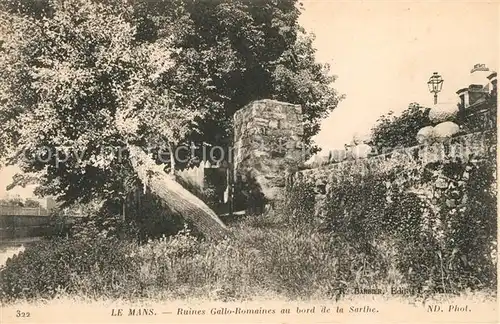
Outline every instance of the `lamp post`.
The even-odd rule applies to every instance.
[[[439,72],[434,72],[427,83],[429,88],[429,91],[434,94],[434,105],[438,104],[437,103],[437,94],[441,91],[444,79],[443,81],[442,77],[437,73]]]

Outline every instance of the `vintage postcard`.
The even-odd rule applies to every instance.
[[[499,66],[500,1],[197,0],[0,0],[0,323],[499,323],[497,300],[497,73]]]

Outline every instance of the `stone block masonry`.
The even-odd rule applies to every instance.
[[[265,99],[252,102],[235,113],[234,118],[234,131],[233,162],[236,181],[249,182],[253,181],[258,187],[266,200],[275,200],[283,193],[287,173],[291,170],[295,170],[302,161],[303,150],[301,140],[303,135],[302,114],[301,106],[274,100]]]
[[[308,169],[304,169],[294,174],[292,178],[294,184],[304,183],[312,185],[315,191],[316,213],[320,210],[322,205],[333,182],[344,175],[355,174],[362,174],[370,172],[385,172],[394,168],[403,168],[422,167],[430,163],[448,160],[467,161],[471,160],[490,159],[496,157],[496,133],[488,131],[468,134],[451,138],[443,142],[422,145],[401,149],[397,149],[390,153],[374,156],[370,158],[359,159],[327,164]]]

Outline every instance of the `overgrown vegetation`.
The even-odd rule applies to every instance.
[[[268,98],[300,104],[303,108],[305,134],[303,140],[308,146],[314,146],[311,137],[318,133],[320,122],[335,108],[342,97],[331,87],[335,80],[327,65],[316,62],[312,35],[306,34],[297,21],[302,11],[297,0],[273,1],[188,1],[143,0],[126,2],[113,0],[100,1],[74,0],[14,0],[0,2],[0,67],[0,120],[4,126],[0,131],[0,163],[17,164],[23,172],[14,179],[14,186],[35,180],[38,194],[56,196],[63,204],[86,203],[94,199],[121,200],[133,189],[137,174],[130,167],[127,154],[118,154],[110,149],[124,149],[133,144],[156,153],[180,146],[205,143],[226,148],[232,135],[232,119],[234,112],[254,100]],[[179,156],[173,165],[177,168],[202,156]],[[196,150],[195,155],[202,155],[202,150]]]
[[[329,192],[324,207],[324,214],[334,236],[353,243],[359,251],[374,259],[379,258],[380,242],[391,247],[396,252],[394,261],[399,272],[411,286],[432,291],[456,292],[466,289],[477,289],[496,286],[496,269],[494,257],[496,250],[496,169],[494,163],[487,161],[471,161],[464,163],[457,161],[449,161],[442,163],[436,163],[416,168],[395,169],[382,173],[370,173],[363,175],[350,174],[338,180]]]
[[[37,208],[41,207],[41,205],[39,201],[28,198],[27,199],[15,198],[9,198],[5,199],[0,199],[0,206],[24,207],[33,208]]]
[[[192,141],[224,146],[231,135],[231,120],[235,111],[254,99],[270,98],[302,105],[305,145],[314,146],[310,138],[318,132],[320,122],[342,99],[331,86],[335,79],[326,66],[316,62],[312,36],[306,35],[298,23],[300,11],[296,0],[258,2],[246,1],[134,1],[130,2],[69,0],[17,1],[1,3],[0,77],[0,119],[5,125],[0,132],[1,162],[19,165],[26,174],[14,179],[14,184],[23,185],[35,179],[40,185],[37,193],[57,196],[65,205],[105,201],[93,218],[60,230],[61,235],[35,244],[0,268],[0,298],[3,302],[71,295],[114,298],[183,298],[196,296],[223,300],[246,299],[268,294],[292,298],[333,297],[348,289],[363,287],[409,287],[420,293],[459,292],[469,289],[494,289],[496,285],[496,190],[495,163],[487,161],[454,161],[363,173],[346,173],[319,190],[316,184],[301,183],[292,188],[283,205],[260,216],[250,216],[232,225],[236,238],[216,242],[203,239],[186,227],[178,233],[179,219],[153,195],[129,201],[138,208],[128,208],[128,197],[145,184],[126,153],[123,159],[106,148],[173,147]],[[412,104],[400,117],[383,116],[374,130],[374,144],[383,148],[414,145],[417,131],[428,123],[428,111]],[[240,188],[235,204],[250,205],[260,213],[265,202],[254,182]],[[215,209],[220,202],[220,189],[211,188],[197,194]]]
[[[287,298],[334,298],[357,287],[374,287],[390,291],[390,287],[406,287],[414,289],[415,294],[431,294],[437,292],[456,293],[472,290],[496,290],[496,183],[494,162],[471,160],[467,162],[451,161],[431,164],[418,168],[404,168],[339,176],[328,186],[320,214],[314,212],[316,192],[314,186],[305,184],[296,185],[282,206],[263,215],[248,217],[232,225],[237,238],[216,243],[199,238],[186,228],[175,235],[138,244],[136,240],[117,237],[111,226],[85,226],[86,231],[78,231],[73,236],[41,242],[9,261],[1,271],[0,292],[2,300],[52,298],[59,295],[76,295],[91,298],[176,298],[197,297],[224,300],[246,300],[264,295],[283,296]]]
[[[380,153],[386,152],[396,147],[410,147],[418,144],[416,137],[417,133],[421,128],[432,124],[429,115],[430,109],[423,107],[417,103],[412,103],[397,117],[392,111],[385,115],[383,115],[377,120],[377,124],[371,129],[371,141]]]

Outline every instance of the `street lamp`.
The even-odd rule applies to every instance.
[[[436,106],[437,102],[437,94],[441,91],[443,83],[443,79],[442,78],[438,73],[439,72],[434,72],[427,83],[429,88],[429,91],[434,94],[434,103]]]

